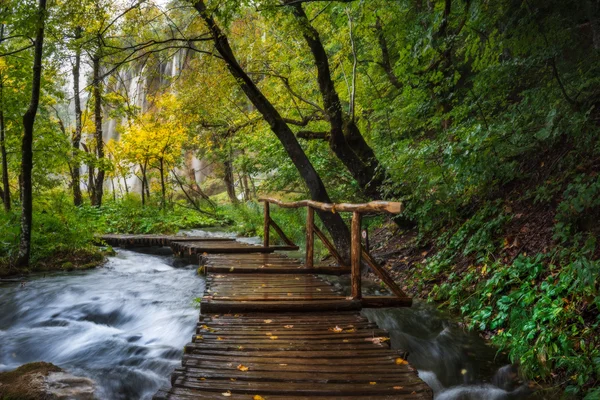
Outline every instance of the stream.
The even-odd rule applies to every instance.
[[[150,399],[161,386],[168,385],[170,373],[180,364],[183,347],[191,338],[198,316],[193,300],[203,294],[204,280],[196,275],[196,267],[172,256],[169,251],[157,251],[151,254],[122,249],[102,267],[94,270],[74,273],[57,273],[33,277],[24,285],[12,284],[0,285],[0,371],[11,370],[27,362],[44,361],[53,363],[76,375],[89,377],[98,383],[96,395],[99,399],[117,400]],[[419,375],[435,391],[435,400],[491,400],[532,398],[526,385],[515,382],[516,371],[501,358],[494,349],[476,335],[466,333],[431,305],[416,302],[411,308],[362,310],[364,315],[390,333],[392,347],[408,352],[407,358],[419,371]],[[193,231],[189,234],[213,236],[215,232]],[[246,241],[256,243],[257,237]]]
[[[168,385],[170,373],[180,362],[183,346],[191,339],[199,311],[193,306],[193,299],[203,294],[204,280],[196,276],[196,265],[182,265],[170,255],[143,254],[127,250],[119,250],[102,268],[76,273],[60,273],[31,278],[23,288],[18,284],[0,286],[0,371],[13,369],[22,364],[35,361],[45,361],[53,363],[76,375],[89,377],[98,383],[97,398],[111,400],[150,399],[161,386]]]

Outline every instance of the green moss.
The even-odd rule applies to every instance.
[[[38,375],[46,376],[52,372],[62,372],[60,368],[50,363],[42,362],[35,362],[23,365],[12,371],[0,373],[0,399],[5,400],[45,400],[47,397],[43,386],[39,380],[33,378]]]

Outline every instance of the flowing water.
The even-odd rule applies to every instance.
[[[98,383],[97,397],[101,399],[150,399],[160,386],[169,384],[168,377],[173,369],[179,365],[184,344],[191,339],[199,311],[194,307],[193,299],[203,294],[204,280],[197,276],[194,265],[183,266],[171,256],[144,254],[121,249],[115,257],[111,257],[104,267],[79,273],[57,274],[33,278],[22,288],[20,284],[0,286],[0,370],[14,369],[22,364],[34,361],[49,361],[74,374],[90,377]]]
[[[171,371],[179,365],[184,344],[191,338],[198,314],[192,300],[203,293],[204,280],[196,275],[195,266],[173,257],[168,249],[150,254],[121,249],[103,268],[77,273],[59,273],[31,278],[25,286],[14,284],[0,286],[0,371],[12,369],[34,360],[51,362],[74,374],[90,377],[98,383],[97,398],[102,399],[150,399],[159,387],[168,384]],[[529,398],[530,393],[526,385],[516,381],[516,370],[506,362],[500,354],[477,336],[465,332],[432,306],[417,302],[410,308],[362,310],[364,315],[390,333],[392,348],[406,350],[408,359],[434,391],[436,400],[492,400]],[[224,236],[223,232],[192,231],[188,234],[203,236]],[[346,289],[348,282],[333,281],[336,286]],[[259,238],[250,238],[246,242],[257,243]],[[547,398],[538,394],[536,398]]]

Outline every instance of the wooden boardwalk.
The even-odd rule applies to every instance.
[[[253,245],[237,241],[233,238],[196,237],[188,236],[156,235],[103,235],[99,238],[111,246],[128,247],[170,246],[175,254],[181,256],[193,256],[205,254],[221,254],[232,253],[236,254],[255,253],[272,253],[278,250],[297,250],[298,246],[265,246]]]
[[[171,378],[171,387],[162,389],[155,395],[154,400],[215,399],[222,398],[245,399],[432,399],[432,392],[405,360],[401,352],[390,349],[388,334],[360,315],[359,311],[365,302],[373,301],[377,305],[386,305],[385,300],[369,299],[358,300],[347,298],[314,272],[320,267],[306,268],[299,262],[280,254],[247,253],[243,254],[222,254],[203,254],[200,259],[207,273],[205,294],[201,303],[201,316],[192,340],[185,347],[182,366],[174,371]],[[393,305],[410,304],[410,299],[395,300]],[[325,273],[332,269],[341,267],[329,267],[319,271]]]

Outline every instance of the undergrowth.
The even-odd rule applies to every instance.
[[[0,275],[8,275],[16,273],[61,269],[65,270],[87,268],[100,264],[103,259],[96,236],[105,233],[154,234],[158,233],[167,234],[175,233],[179,230],[221,225],[224,221],[218,216],[209,216],[176,204],[171,208],[164,210],[157,204],[148,204],[144,208],[136,197],[123,198],[117,201],[108,200],[100,208],[87,205],[75,208],[68,192],[56,191],[37,196],[34,205],[30,269],[17,271],[11,265],[17,255],[20,231],[20,213],[16,207],[9,213],[0,213]]]
[[[537,249],[525,250],[518,240],[508,236],[508,226],[518,218],[530,218],[515,214],[505,199],[487,202],[463,222],[439,235],[434,241],[436,252],[415,269],[411,281],[422,290],[430,290],[429,299],[463,315],[467,326],[482,333],[503,351],[507,351],[512,361],[519,364],[524,377],[542,382],[550,382],[564,387],[566,393],[590,400],[600,398],[600,283],[600,262],[598,258],[598,229],[590,220],[596,221],[600,204],[600,178],[593,173],[587,175],[582,173],[561,189],[552,188],[556,195],[542,199],[536,194],[549,192],[546,187],[535,191],[535,199],[525,199],[538,208],[541,203],[553,204],[554,214],[543,216],[555,225],[549,246],[541,243]],[[524,238],[534,234],[525,224],[520,229]],[[547,181],[538,188],[552,184]]]

